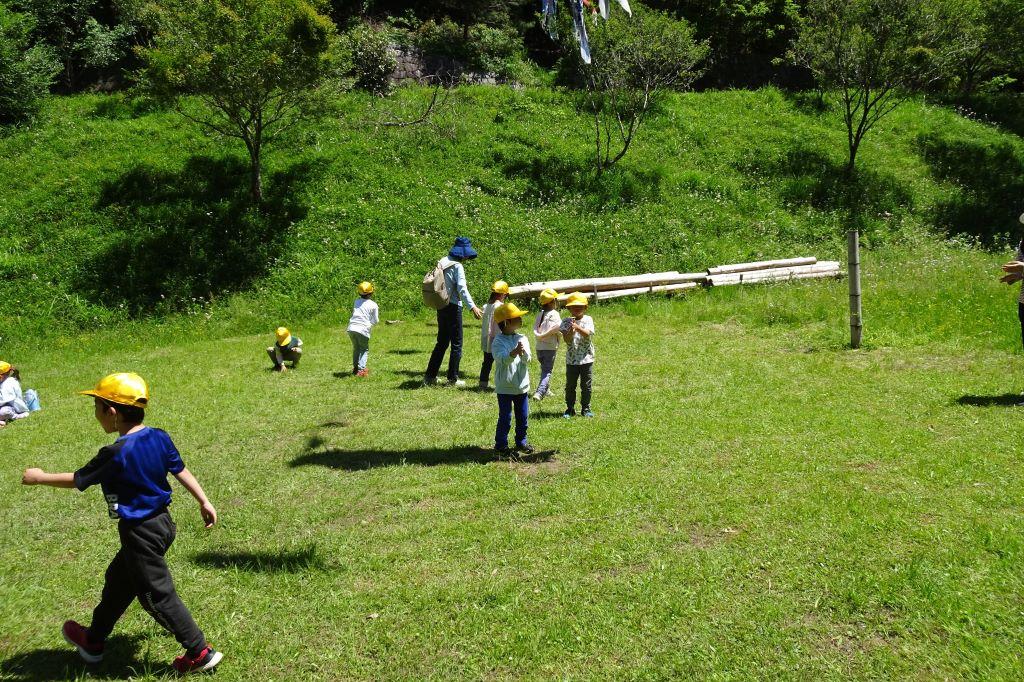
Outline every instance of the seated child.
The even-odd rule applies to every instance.
[[[479,379],[479,390],[487,390],[493,363],[493,357],[491,350],[493,339],[499,332],[493,318],[494,310],[504,302],[509,292],[509,286],[504,280],[497,280],[492,286],[492,291],[488,303],[482,308],[481,329],[481,343],[483,355],[483,359]]]
[[[542,313],[538,315],[535,321],[533,332],[536,338],[536,347],[538,359],[541,367],[541,374],[539,383],[533,398],[538,401],[542,400],[550,391],[550,383],[559,344],[562,336],[560,328],[562,323],[558,310],[558,293],[553,289],[547,288],[539,294],[539,302],[542,307]]]
[[[373,300],[374,288],[371,282],[365,281],[358,285],[358,297],[355,301],[353,310],[347,330],[353,347],[353,374],[360,377],[366,377],[369,373],[367,367],[371,330],[379,321],[379,307]]]
[[[18,370],[8,362],[0,361],[0,428],[4,427],[6,423],[29,416],[30,410],[25,400],[20,381]]]
[[[297,368],[302,355],[302,340],[292,335],[286,327],[278,327],[275,332],[276,344],[267,348],[267,352],[274,365],[274,371],[286,371],[285,362],[292,362],[292,369]]]
[[[522,327],[522,318],[526,313],[510,302],[498,306],[493,313],[500,332],[493,341],[492,352],[494,356],[495,386],[499,409],[495,440],[496,452],[509,453],[508,438],[514,407],[516,420],[515,439],[515,450],[525,454],[532,454],[534,450],[527,440],[528,418],[528,394],[530,383],[527,364],[531,358],[528,340],[516,331]]]
[[[561,332],[566,343],[566,410],[562,417],[569,418],[575,415],[576,384],[581,383],[581,415],[585,417],[594,417],[591,407],[592,383],[592,370],[595,357],[593,338],[595,327],[592,318],[586,314],[589,300],[582,294],[577,292],[569,295],[566,305],[572,315],[562,322]]]

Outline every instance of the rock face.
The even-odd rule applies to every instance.
[[[395,58],[397,65],[390,79],[396,83],[412,81],[425,82],[439,79],[445,83],[454,83],[458,82],[476,84],[496,85],[503,81],[495,74],[471,71],[462,63],[449,57],[436,55],[428,55],[413,47],[392,45],[388,47]]]

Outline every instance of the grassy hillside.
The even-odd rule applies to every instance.
[[[865,144],[861,180],[851,185],[840,176],[844,138],[836,111],[818,111],[809,100],[770,89],[754,92],[713,92],[677,96],[643,132],[635,149],[615,171],[598,181],[589,172],[590,121],[576,112],[567,96],[553,91],[473,88],[460,91],[434,127],[382,128],[372,122],[411,112],[430,98],[428,90],[405,89],[387,103],[353,95],[340,101],[338,118],[296,130],[267,152],[269,202],[262,216],[246,208],[244,163],[236,144],[209,138],[174,113],[153,111],[113,95],[53,99],[38,126],[0,138],[0,313],[5,321],[0,348],[15,349],[32,337],[108,327],[109,323],[181,313],[186,324],[212,330],[252,331],[285,321],[334,316],[359,278],[374,278],[385,308],[415,308],[420,276],[457,233],[472,236],[483,255],[470,274],[478,289],[497,276],[513,280],[705,267],[718,262],[807,253],[836,258],[842,253],[841,234],[851,224],[860,224],[871,247],[920,244],[926,235],[960,235],[998,245],[1000,233],[1012,230],[1024,187],[1024,147],[1019,138],[937,107],[912,102],[886,121]]]

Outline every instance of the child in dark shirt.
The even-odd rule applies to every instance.
[[[138,374],[122,373],[107,376],[93,389],[80,393],[94,397],[96,418],[106,432],[120,434],[113,444],[103,447],[92,460],[74,473],[47,473],[35,467],[24,470],[23,484],[84,490],[95,484],[101,485],[110,517],[117,520],[121,547],[107,569],[100,603],[94,609],[91,625],[87,628],[70,619],[64,623],[62,634],[88,664],[102,661],[105,640],[133,600],[137,599],[159,624],[172,633],[187,652],[172,663],[178,674],[212,670],[223,657],[209,645],[177,593],[164,556],[174,540],[176,528],[167,509],[172,497],[166,474],[171,473],[199,502],[201,515],[207,528],[214,526],[218,514],[195,477],[188,471],[167,432],[142,425],[149,395],[145,381]]]

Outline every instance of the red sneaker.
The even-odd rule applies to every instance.
[[[362,369],[364,370],[359,370],[356,374],[356,376],[361,377],[368,377],[369,373],[368,369]]]
[[[67,620],[62,627],[62,633],[65,640],[70,644],[76,647],[81,658],[88,663],[98,663],[102,661],[103,657],[104,647],[104,643],[94,643],[89,641],[86,629],[74,620]]]
[[[203,672],[211,670],[219,664],[223,657],[222,653],[214,650],[212,647],[207,646],[200,654],[193,658],[186,654],[176,658],[173,663],[173,667],[179,675],[184,675],[197,672]]]

